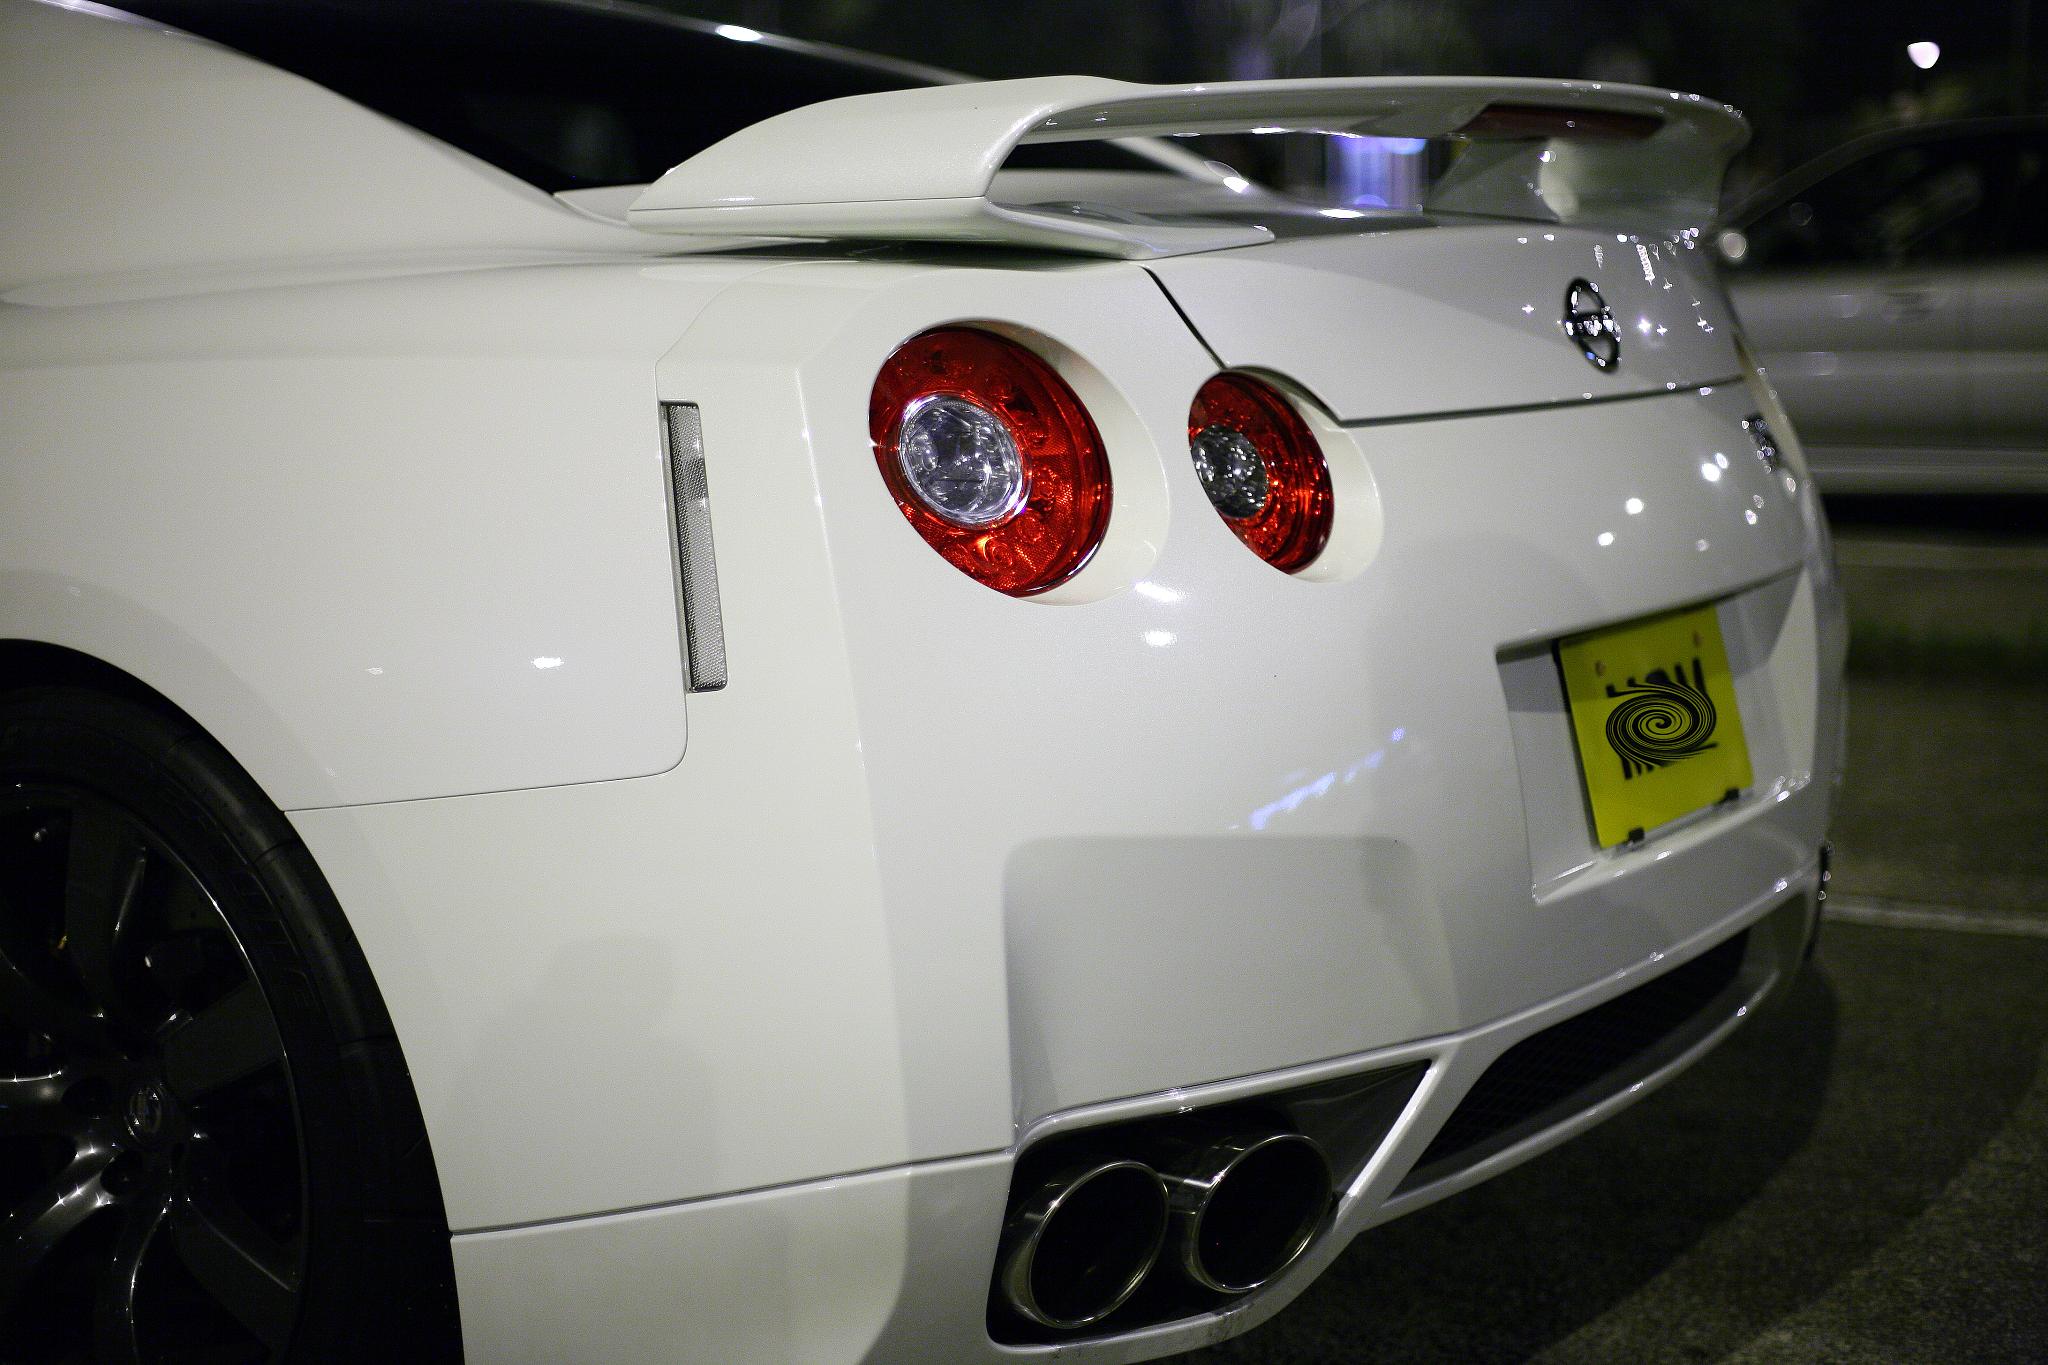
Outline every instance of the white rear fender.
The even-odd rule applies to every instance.
[[[923,691],[945,670],[1014,669],[1013,649],[1036,644],[1053,670],[1090,645],[1086,622],[1165,554],[1169,469],[1183,465],[1187,402],[1214,366],[1143,271],[1111,262],[1027,271],[800,263],[739,283],[711,303],[655,371],[659,400],[699,404],[730,677],[725,689],[691,696],[689,756],[669,772],[638,780],[299,813],[294,818],[347,909],[405,1044],[457,1230],[500,1227],[1007,1147],[1016,1131],[999,870],[948,877],[904,859],[907,808],[875,809],[873,791],[898,796],[902,746],[966,773],[976,754],[939,730],[932,750],[896,723],[871,731],[865,710],[884,692],[912,711],[972,712],[971,690]],[[994,322],[1027,339],[1077,387],[1114,448],[1117,503],[1105,548],[1058,601],[1008,599],[967,579],[937,557],[905,522],[880,479],[866,431],[869,389],[881,364],[906,337],[943,322]],[[893,658],[869,624],[879,602],[920,637],[916,655]],[[985,759],[1007,771],[1026,759],[1011,733]],[[695,265],[651,267],[652,284],[697,279]],[[651,1153],[645,1161],[591,1162],[590,1151]],[[853,602],[864,638],[848,638]]]
[[[282,287],[252,275],[242,288],[188,297],[9,308],[0,327],[0,438],[9,450],[0,505],[0,635],[70,647],[130,672],[186,709],[233,752],[281,807],[329,806],[632,776],[673,767],[684,751],[684,697],[654,362],[721,286],[760,265],[710,262],[651,282],[629,264],[459,270]]]

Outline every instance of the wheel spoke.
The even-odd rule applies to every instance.
[[[296,1308],[297,1274],[293,1251],[259,1227],[238,1207],[223,1198],[201,1194],[173,1205],[169,1227],[181,1259],[201,1287],[270,1349],[281,1349],[292,1328]]]
[[[31,978],[4,950],[0,948],[0,1016],[30,1031],[45,1034],[73,1048],[90,1052],[100,1051],[104,1040],[104,1029],[86,1009]]]
[[[108,1148],[86,1147],[62,1170],[21,1201],[0,1225],[0,1311],[4,1311],[31,1273],[63,1238],[103,1207],[115,1201],[100,1179],[114,1153]]]
[[[210,1006],[171,1025],[162,1037],[165,1075],[173,1090],[185,1100],[196,1100],[282,1059],[282,1044],[260,991],[252,980],[246,980]]]
[[[133,829],[112,807],[85,799],[72,808],[68,845],[64,910],[65,948],[91,996],[110,1019],[127,1014],[131,999],[122,984],[116,953],[133,911],[148,863],[148,853]]]
[[[136,1297],[142,1264],[169,1210],[170,1191],[160,1187],[137,1194],[130,1200],[110,1260],[102,1272],[94,1306],[93,1330],[96,1360],[121,1365],[140,1364],[143,1352],[136,1331]]]
[[[72,1131],[78,1127],[78,1118],[61,1103],[69,1080],[62,1072],[47,1075],[12,1077],[0,1076],[0,1135]]]

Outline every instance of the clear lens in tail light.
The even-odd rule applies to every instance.
[[[1235,428],[1213,423],[1191,437],[1191,451],[1199,480],[1214,507],[1227,518],[1242,519],[1255,517],[1266,506],[1271,490],[1265,462],[1249,438]]]
[[[1329,471],[1318,441],[1286,396],[1270,385],[1243,374],[1227,373],[1215,376],[1200,388],[1190,411],[1188,429],[1191,456],[1203,488],[1228,527],[1261,558],[1285,572],[1295,573],[1313,563],[1329,539],[1334,505]]]
[[[871,394],[870,428],[880,471],[905,518],[940,555],[977,581],[1017,597],[1043,592],[1076,574],[1101,543],[1111,508],[1110,471],[1100,435],[1077,395],[1046,362],[1018,343],[977,329],[954,327],[925,332],[905,343],[885,362]]]
[[[965,399],[944,395],[930,395],[914,401],[904,416],[897,442],[897,461],[906,483],[922,502],[941,517],[959,526],[983,526],[1006,519],[1022,506],[1027,491],[1022,459],[1004,422],[993,413]]]

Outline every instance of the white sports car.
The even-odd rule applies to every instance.
[[[1415,77],[1156,87],[1077,77],[977,83],[616,5],[7,0],[0,4],[0,1069],[0,1339],[10,1360],[471,1359],[545,1361],[1138,1361],[1220,1340],[1270,1318],[1366,1229],[1483,1180],[1602,1120],[1697,1059],[1797,968],[1813,934],[1840,752],[1842,613],[1825,530],[1789,426],[1743,349],[1697,238],[1744,126],[1729,108],[1664,89]],[[1419,210],[1306,207],[1258,189],[1174,138],[1276,129],[1438,140],[1441,168]]]

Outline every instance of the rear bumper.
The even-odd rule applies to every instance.
[[[1144,1360],[1197,1347],[1249,1329],[1282,1309],[1359,1233],[1515,1166],[1634,1103],[1699,1059],[1798,971],[1814,928],[1818,862],[1777,881],[1694,938],[1589,985],[1478,1028],[1351,1057],[1050,1116],[1026,1134],[1021,1146],[1061,1131],[1218,1102],[1249,1100],[1350,1075],[1421,1063],[1428,1071],[1394,1127],[1350,1180],[1320,1240],[1280,1278],[1220,1311],[1137,1331],[1106,1330],[1060,1347],[998,1345],[987,1328],[988,1289],[1014,1153],[909,1165],[651,1210],[455,1238],[466,1345],[474,1359],[570,1362],[776,1359],[961,1363],[1048,1358],[1109,1362]],[[1515,1065],[1515,1048],[1566,1034],[1561,1026],[1628,1003],[1681,972],[1716,969],[1696,1006],[1673,1014],[1565,1100],[1529,1112],[1524,1123],[1419,1175],[1416,1167],[1491,1070]]]

